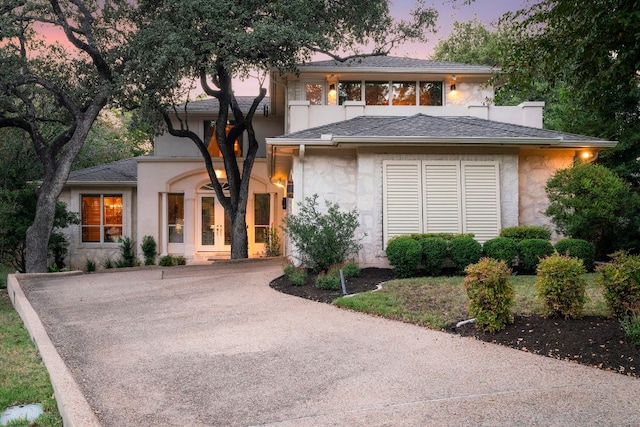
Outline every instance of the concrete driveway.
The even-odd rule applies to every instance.
[[[267,284],[282,273],[281,260],[258,260],[179,268],[126,271],[70,276],[38,276],[20,279],[29,301],[20,300],[20,289],[11,289],[30,330],[36,330],[40,319],[56,351],[42,350],[45,362],[60,355],[65,364],[46,364],[60,386],[55,390],[66,409],[68,425],[137,426],[439,426],[515,425],[568,426],[640,426],[640,380],[410,325],[356,313],[278,293]],[[89,405],[82,403],[82,398],[61,396],[77,385]],[[47,336],[37,335],[38,345],[46,347]],[[68,371],[74,377],[65,384]],[[29,316],[29,303],[36,310]]]

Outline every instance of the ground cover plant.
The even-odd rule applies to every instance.
[[[22,404],[39,403],[43,404],[44,414],[32,422],[14,422],[10,424],[12,427],[23,426],[38,427],[51,426],[62,426],[62,420],[58,412],[48,374],[34,346],[17,313],[13,308],[8,296],[6,290],[0,290],[0,341],[0,403],[0,412],[9,407]]]
[[[448,332],[506,346],[541,355],[580,363],[640,378],[640,348],[626,337],[619,321],[611,317],[600,285],[596,283],[597,273],[584,274],[587,301],[584,305],[581,319],[547,318],[541,317],[541,302],[537,300],[535,283],[537,278],[533,275],[516,275],[509,277],[514,289],[513,311],[514,322],[501,331],[494,333],[479,332],[472,323],[455,329],[455,323],[471,318],[467,309],[468,299],[462,286],[463,276],[415,277],[399,280],[392,269],[363,268],[359,276],[347,279],[346,287],[349,294],[362,293],[353,297],[341,298],[341,291],[320,289],[314,286],[315,274],[309,274],[303,286],[293,286],[284,275],[270,283],[273,288],[282,292],[325,303],[335,303],[341,307]],[[381,291],[367,292],[375,289],[384,281]]]

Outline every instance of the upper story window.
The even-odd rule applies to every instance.
[[[389,105],[389,82],[379,81],[365,81],[365,105]]]
[[[409,81],[407,82],[392,82],[393,93],[392,100],[392,105],[416,105],[416,81]]]
[[[343,105],[345,101],[361,101],[362,97],[362,81],[342,81],[338,83],[338,97],[339,105]]]
[[[113,242],[117,242],[122,238],[123,228],[123,199],[122,194],[110,194],[108,195],[96,194],[81,196],[81,234],[82,242],[106,243]]]
[[[306,83],[305,86],[305,100],[309,101],[311,105],[323,105],[323,83]]]
[[[168,230],[169,236],[168,243],[184,243],[184,194],[180,193],[170,193],[167,198],[168,218]]]
[[[204,123],[204,138],[203,142],[208,145],[208,151],[211,157],[222,157],[222,154],[218,146],[214,137],[215,133],[215,128],[216,124],[215,120],[206,120]],[[243,137],[241,134],[234,142],[234,152],[237,157],[242,157],[243,151]],[[228,134],[233,127],[233,122],[231,121],[226,127],[226,133]]]
[[[443,82],[420,82],[420,105],[442,106],[443,94]]]

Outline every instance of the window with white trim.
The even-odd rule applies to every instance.
[[[394,236],[415,233],[473,233],[478,241],[483,242],[498,235],[501,227],[500,193],[499,180],[499,163],[494,161],[390,161],[383,161],[383,211],[384,243]]]

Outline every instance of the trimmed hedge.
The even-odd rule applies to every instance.
[[[551,230],[546,227],[542,226],[515,226],[513,227],[509,227],[502,229],[500,233],[500,237],[506,237],[511,238],[518,242],[529,239],[540,239],[549,241],[551,238]]]
[[[556,251],[561,255],[566,255],[580,259],[583,263],[586,270],[589,271],[593,270],[593,266],[595,259],[595,246],[587,240],[566,238],[558,241],[555,245]]]
[[[451,260],[454,265],[460,272],[464,271],[467,266],[478,262],[482,255],[482,245],[471,237],[458,237],[453,239],[449,243],[449,255]]]
[[[478,263],[469,265],[465,270],[466,276],[462,282],[469,299],[468,308],[470,315],[476,319],[476,325],[477,329],[488,332],[496,332],[504,329],[506,325],[513,322],[513,316],[510,310],[513,304],[514,290],[509,280],[511,272],[505,262],[483,257]]]
[[[473,238],[475,237],[473,233],[420,233],[415,233],[410,235],[410,237],[416,240],[421,240],[427,238],[440,238],[449,241],[455,238],[465,237],[469,238]]]
[[[586,271],[581,259],[556,253],[541,260],[537,268],[537,279],[535,284],[538,298],[542,304],[542,315],[569,318],[581,318],[586,299],[586,280],[582,277]]]
[[[485,242],[483,246],[483,252],[484,256],[497,260],[504,261],[508,266],[512,266],[518,254],[518,244],[514,239],[506,237],[496,237],[498,238],[491,239]]]
[[[421,245],[418,241],[409,236],[398,236],[391,239],[388,243],[386,250],[389,263],[393,266],[394,270],[399,277],[404,278],[409,277],[415,274],[422,257]]]
[[[597,269],[598,275],[596,279],[597,283],[604,288],[604,297],[611,312],[617,319],[622,320],[631,317],[640,315],[640,256],[634,255],[630,255],[622,251],[619,251],[611,255],[612,262],[601,266]]]
[[[443,263],[447,256],[448,252],[448,245],[446,240],[440,237],[430,237],[419,240],[421,246],[422,258],[422,264],[425,270],[428,275],[436,276],[441,273]]]
[[[526,273],[534,273],[536,270],[540,260],[554,253],[554,247],[549,241],[542,239],[526,239],[519,242],[519,256],[520,266]]]

